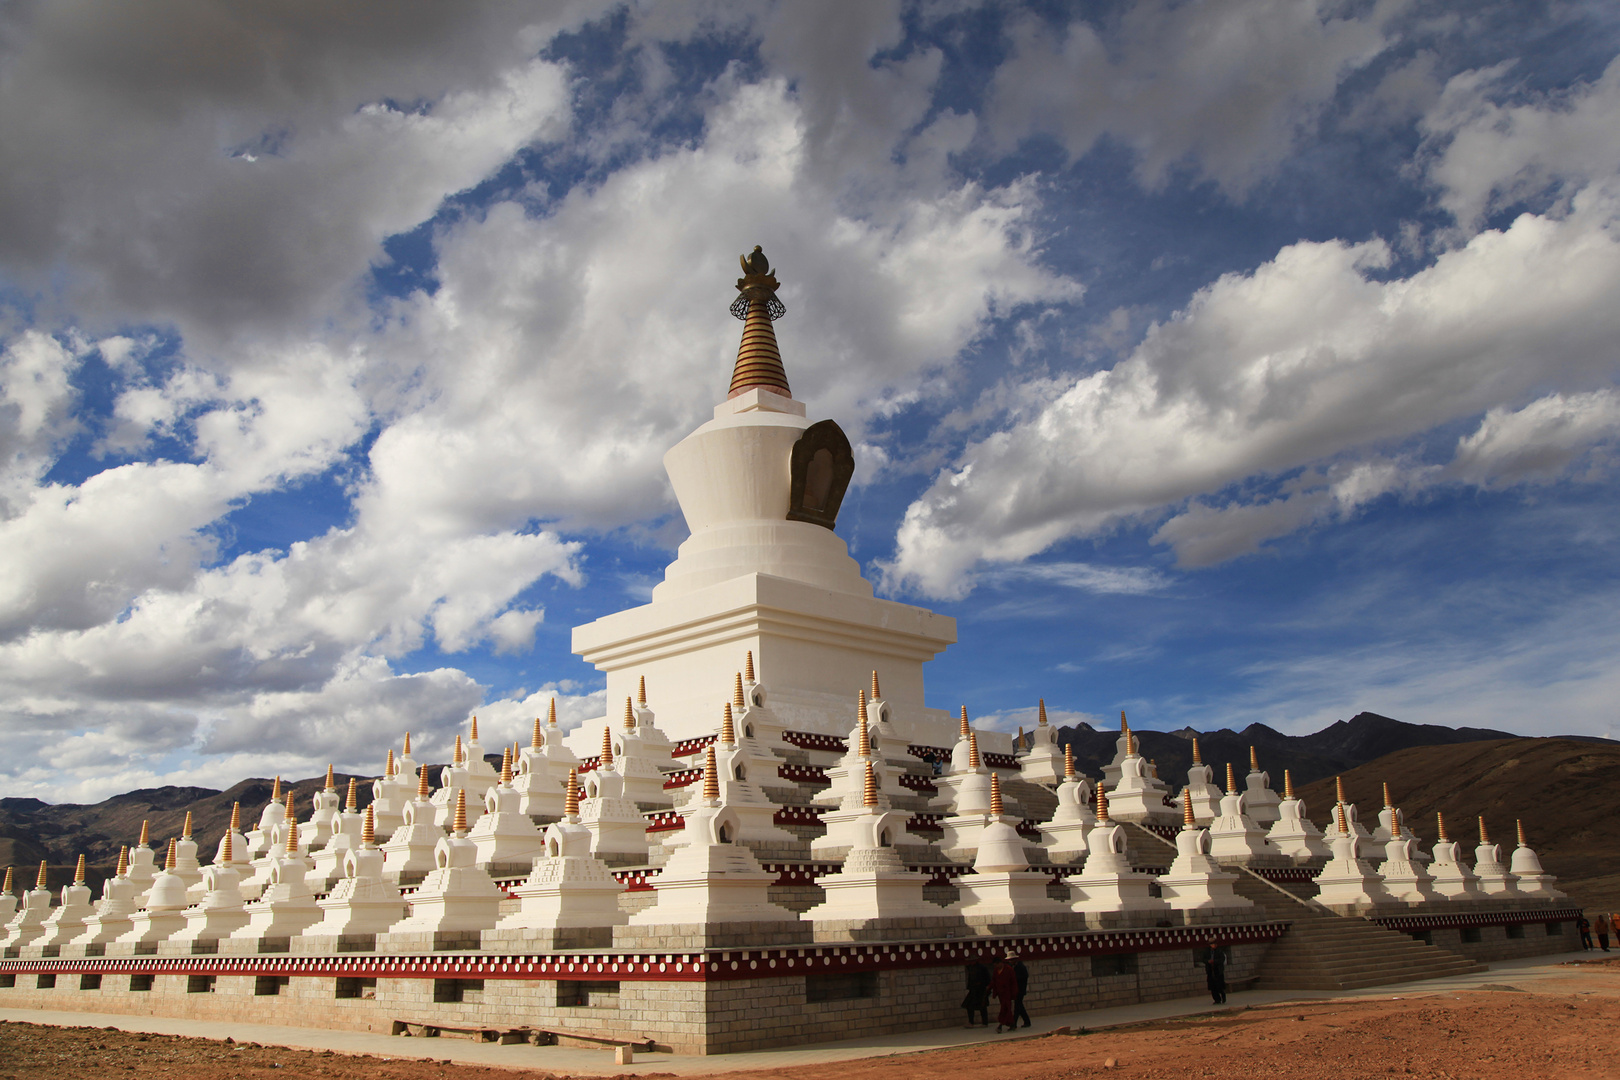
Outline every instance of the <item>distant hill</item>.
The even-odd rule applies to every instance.
[[[1395,751],[1416,746],[1444,745],[1517,738],[1510,733],[1483,729],[1411,724],[1365,711],[1307,736],[1288,736],[1257,722],[1236,733],[1228,729],[1198,733],[1189,728],[1171,732],[1136,730],[1141,754],[1157,763],[1159,777],[1178,789],[1192,763],[1191,738],[1197,736],[1203,761],[1215,769],[1217,782],[1224,784],[1225,763],[1232,762],[1240,780],[1248,772],[1249,748],[1254,746],[1261,768],[1270,773],[1275,788],[1282,790],[1284,769],[1290,771],[1296,786],[1340,774]],[[1059,744],[1073,744],[1077,768],[1095,776],[1114,758],[1118,730],[1098,730],[1085,723],[1058,729]]]
[[[1510,738],[1497,740],[1405,748],[1343,773],[1347,797],[1357,805],[1361,818],[1370,828],[1383,804],[1382,783],[1389,782],[1392,799],[1426,846],[1436,840],[1436,811],[1444,812],[1449,835],[1471,851],[1477,840],[1477,817],[1484,814],[1490,837],[1508,853],[1516,843],[1515,819],[1523,819],[1530,846],[1538,851],[1546,870],[1560,877],[1560,886],[1591,910],[1620,910],[1620,847],[1614,843],[1615,807],[1620,804],[1620,743],[1570,738]],[[1300,791],[1311,819],[1324,826],[1336,794],[1332,777],[1312,783]]]

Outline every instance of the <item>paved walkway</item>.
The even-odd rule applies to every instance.
[[[0,1020],[63,1026],[114,1027],[125,1031],[250,1042],[297,1049],[445,1061],[524,1070],[536,1069],[573,1074],[621,1075],[650,1072],[692,1076],[741,1070],[772,1069],[951,1048],[1008,1039],[983,1028],[933,1030],[775,1050],[692,1057],[663,1054],[640,1055],[632,1065],[615,1065],[611,1050],[485,1044],[459,1039],[415,1039],[368,1033],[156,1017],[0,1008]],[[1538,981],[1567,977],[1571,969],[1559,965],[1584,954],[1571,953],[1492,963],[1487,971],[1436,980],[1341,992],[1244,992],[1231,994],[1224,1012],[1285,1001],[1421,996],[1466,989],[1513,987],[1532,991]],[[1040,1017],[1019,1036],[1041,1036],[1063,1027],[1097,1029],[1223,1010],[1195,998]]]

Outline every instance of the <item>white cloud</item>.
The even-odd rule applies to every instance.
[[[1033,581],[1095,593],[1138,595],[1156,592],[1166,588],[1169,583],[1164,576],[1151,568],[1131,567],[1114,567],[1076,562],[1030,562],[1001,568],[983,576],[987,583],[1009,583],[1023,581]]]
[[[1547,395],[1514,412],[1500,407],[1488,411],[1475,432],[1461,438],[1447,473],[1467,482],[1487,486],[1550,480],[1565,472],[1574,461],[1598,445],[1620,436],[1620,393],[1608,389],[1583,393]]]

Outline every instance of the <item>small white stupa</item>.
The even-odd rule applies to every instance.
[[[1208,824],[1220,815],[1220,800],[1223,793],[1213,782],[1213,769],[1202,760],[1198,739],[1195,735],[1191,740],[1193,763],[1188,771],[1188,781],[1181,793],[1181,800],[1184,805],[1190,801],[1193,809],[1195,822],[1199,824]]]
[[[544,733],[545,737],[544,752],[551,779],[556,782],[560,792],[570,771],[578,771],[581,761],[573,749],[566,745],[564,735],[558,723],[555,698],[552,698],[549,705],[547,722]]]
[[[18,906],[18,899],[14,892],[14,868],[7,867],[5,875],[3,888],[0,888],[0,938],[4,938],[4,927],[16,913]],[[127,866],[127,848],[125,848],[123,858]]]
[[[430,798],[429,767],[424,763],[419,769],[416,798],[405,806],[403,813],[404,823],[382,847],[385,877],[400,885],[414,885],[436,866],[434,851],[446,834],[436,823],[436,810]]]
[[[129,850],[126,846],[121,851],[114,875],[103,882],[102,895],[93,912],[86,920],[80,935],[63,948],[63,955],[76,956],[103,956],[108,943],[115,941],[132,928],[131,916],[137,908],[136,902],[137,886],[128,878],[129,862]],[[10,871],[8,870],[6,893],[10,893]]]
[[[239,874],[251,873],[250,862],[247,856],[248,843],[241,829],[241,802],[234,802],[228,828],[222,835],[214,854],[213,865],[231,864],[238,870]],[[200,897],[201,892],[191,892],[192,895]]]
[[[442,830],[450,830],[454,817],[457,792],[469,789],[472,781],[469,769],[470,760],[463,746],[459,732],[453,745],[451,763],[440,771],[439,786],[430,797],[434,808],[434,823]],[[470,803],[474,808],[473,819],[482,813],[482,789],[478,789]]]
[[[467,749],[463,762],[468,774],[467,787],[469,791],[469,808],[482,804],[482,794],[499,781],[498,771],[487,761],[479,739],[478,721],[475,714],[470,720],[470,728]],[[473,821],[473,815],[469,814],[469,822]]]
[[[175,872],[177,838],[171,838],[163,871],[157,874],[147,895],[144,906],[131,915],[131,928],[107,949],[107,954],[123,956],[151,954],[156,952],[158,944],[182,929],[185,925],[184,910],[187,906],[185,880]]]
[[[1122,821],[1162,823],[1174,813],[1165,806],[1166,787],[1154,774],[1149,762],[1140,755],[1135,736],[1127,730],[1123,736],[1127,745],[1127,753],[1118,764],[1118,782],[1109,792],[1110,813]]]
[[[964,704],[960,710],[958,737],[952,748],[949,768],[944,776],[935,781],[940,792],[935,801],[944,807],[950,807],[953,796],[952,778],[965,773],[968,769],[973,730]]]
[[[242,927],[221,940],[220,952],[240,953],[289,951],[290,941],[321,920],[322,914],[306,879],[311,869],[306,858],[300,854],[299,824],[293,812],[293,796],[289,792],[284,850],[272,865],[269,880],[260,898],[246,905],[248,920]]]
[[[305,850],[312,853],[318,851],[327,844],[337,829],[341,820],[342,798],[336,787],[334,766],[329,763],[323,788],[313,793],[311,817],[300,826],[299,833]]]
[[[723,780],[726,774],[725,762],[728,758],[733,764],[733,773],[738,768],[744,768],[746,779],[763,787],[773,784],[792,786],[781,780],[779,772],[783,754],[789,746],[778,739],[773,745],[757,736],[762,711],[760,707],[749,704],[750,689],[740,672],[735,674],[731,706],[734,720],[735,746],[729,753],[721,755],[721,775]],[[751,692],[762,693],[756,685]]]
[[[1330,907],[1345,907],[1358,909],[1389,903],[1391,898],[1380,881],[1359,857],[1359,840],[1351,830],[1343,802],[1334,807],[1339,830],[1331,837],[1332,859],[1328,862],[1316,879],[1318,890],[1317,901]]]
[[[504,752],[499,782],[484,794],[484,814],[468,834],[476,849],[476,863],[492,876],[505,877],[526,873],[543,850],[543,837],[532,819],[520,810],[521,798],[513,783],[511,751]]]
[[[1102,786],[1112,793],[1118,785],[1123,763],[1127,757],[1134,753],[1134,741],[1125,712],[1121,709],[1121,722],[1120,733],[1116,740],[1116,753],[1111,762],[1104,767]]]
[[[908,813],[889,809],[883,804],[872,762],[868,761],[860,816],[844,826],[853,839],[838,873],[818,878],[816,883],[824,890],[825,900],[807,911],[802,917],[814,923],[816,940],[860,940],[864,938],[902,938],[919,934],[937,935],[942,926],[959,921],[922,896],[927,877],[906,870],[895,845],[905,835]]]
[[[186,811],[181,835],[176,845],[176,860],[175,871],[186,883],[189,889],[200,885],[202,878],[201,864],[198,855],[198,846],[193,837],[193,815],[191,811]]]
[[[1183,802],[1183,828],[1176,838],[1177,854],[1167,872],[1158,878],[1161,895],[1173,910],[1203,912],[1224,911],[1252,908],[1252,901],[1237,895],[1234,890],[1237,874],[1225,871],[1209,856],[1210,840],[1207,832],[1196,824],[1194,807],[1191,800]]]
[[[306,878],[313,892],[326,893],[343,875],[343,864],[347,854],[359,844],[364,821],[358,805],[358,780],[351,777],[348,782],[344,810],[336,817],[334,826],[325,845],[312,854],[313,872]]]
[[[581,804],[581,822],[592,834],[592,854],[611,866],[639,865],[648,861],[646,821],[634,801],[624,795],[624,778],[617,770],[610,730],[604,729],[599,765],[586,776],[587,797]]]
[[[1516,822],[1518,844],[1512,853],[1510,869],[1519,892],[1527,896],[1554,899],[1563,898],[1567,895],[1554,887],[1555,877],[1544,870],[1535,851],[1528,846],[1525,830],[1521,819]]]
[[[1057,785],[1064,781],[1063,760],[1057,745],[1056,731],[1049,725],[1044,699],[1039,699],[1037,725],[1030,734],[1030,745],[1020,764],[1020,776],[1026,781],[1046,785]]]
[[[742,737],[755,740],[766,751],[781,755],[797,749],[784,741],[783,735],[787,727],[767,703],[766,690],[756,677],[752,649],[745,653],[744,670],[737,676],[741,686],[742,706],[736,710],[735,720]]]
[[[477,948],[481,932],[494,927],[499,919],[499,905],[506,895],[476,863],[477,848],[467,835],[467,793],[464,789],[457,796],[451,835],[441,840],[435,850],[436,868],[425,877],[417,891],[407,897],[409,915],[376,940],[379,951],[397,952],[430,949]]]
[[[58,954],[61,947],[82,935],[88,918],[95,913],[91,890],[86,883],[86,860],[84,854],[79,854],[73,881],[61,889],[59,906],[54,908],[43,924],[43,933],[30,944],[29,950],[39,950],[38,955],[51,956]]]
[[[803,857],[806,845],[803,840],[775,824],[776,805],[752,778],[762,775],[774,776],[775,762],[761,762],[757,743],[738,738],[731,703],[723,707],[718,741],[710,746],[715,754],[721,801],[734,813],[738,826],[732,841],[746,845],[757,854],[768,853],[768,857]],[[684,794],[688,796],[680,810],[684,822],[692,819],[701,801],[697,786],[689,786]],[[667,835],[666,846],[675,847],[688,842],[685,828]]]
[[[686,822],[687,842],[673,851],[660,874],[651,881],[656,896],[653,905],[631,916],[627,925],[615,928],[615,946],[631,947],[648,937],[687,939],[691,946],[723,947],[756,939],[764,924],[768,924],[773,941],[807,940],[810,928],[795,913],[770,901],[768,893],[777,875],[763,871],[748,848],[735,842],[740,823],[734,811],[721,801],[715,749],[712,744],[705,749],[705,765],[699,802]]]
[[[373,782],[373,798],[368,808],[372,811],[376,835],[390,836],[403,822],[403,811],[412,794],[414,777],[408,778],[399,773],[393,750],[388,748],[383,776]]]
[[[1359,820],[1359,811],[1355,804],[1347,799],[1343,777],[1335,777],[1336,785],[1336,803],[1329,820],[1329,832],[1335,831],[1341,810],[1350,833],[1360,841],[1369,842],[1373,837]]]
[[[487,950],[518,949],[599,948],[611,945],[612,927],[626,923],[629,917],[617,905],[624,888],[606,865],[590,853],[591,834],[579,821],[580,798],[576,774],[570,774],[565,788],[563,815],[545,830],[542,855],[535,859],[526,881],[510,890],[519,902],[518,910],[500,919],[494,929],[483,932],[482,947]]]
[[[1389,783],[1383,782],[1383,805],[1378,816],[1378,824],[1371,834],[1374,841],[1380,843],[1393,839],[1400,839],[1412,841],[1410,855],[1413,860],[1420,863],[1428,863],[1433,856],[1423,850],[1419,839],[1399,814],[1393,803]]]
[[[1444,898],[1455,900],[1474,900],[1483,898],[1484,894],[1479,890],[1477,877],[1462,859],[1462,845],[1449,840],[1442,812],[1437,812],[1437,841],[1433,848],[1433,861],[1430,869],[1434,891]]]
[[[863,841],[868,831],[870,813],[867,801],[868,787],[879,801],[873,805],[887,811],[892,808],[891,793],[883,790],[883,777],[892,774],[875,754],[868,725],[870,712],[864,690],[858,695],[856,728],[850,737],[850,749],[840,764],[841,782],[837,786],[843,793],[836,809],[823,814],[821,819],[828,832],[810,842],[812,858],[824,861],[838,861]],[[853,775],[860,779],[859,789],[851,790],[847,781]],[[909,842],[903,827],[896,840]]]
[[[241,891],[241,873],[234,859],[236,839],[228,829],[222,839],[221,858],[203,871],[204,893],[200,900],[184,911],[185,925],[159,947],[159,952],[177,955],[192,953],[211,953],[217,951],[219,941],[241,929],[248,923],[248,915]]]
[[[415,786],[421,765],[412,756],[412,739],[411,732],[406,731],[403,738],[402,752],[398,760],[396,774],[404,786],[403,790],[408,803],[411,790]]]
[[[666,764],[670,761],[667,748],[660,751],[646,749],[638,735],[636,714],[633,700],[626,696],[621,727],[615,731],[610,724],[604,726],[604,740],[611,740],[616,770],[623,779],[624,796],[644,809],[670,808],[675,800],[664,786],[665,779],[664,770],[659,767],[657,757],[660,752]]]
[[[672,751],[675,745],[656,724],[656,715],[648,703],[646,680],[643,675],[639,680],[632,714],[634,723],[627,733],[637,741],[641,754],[653,763],[661,772],[673,768]]]
[[[1482,815],[1478,819],[1479,843],[1475,850],[1475,864],[1474,871],[1478,879],[1478,889],[1488,897],[1516,897],[1520,895],[1514,876],[1502,862],[1500,846],[1490,842],[1484,819]]]
[[[275,830],[285,821],[285,809],[282,803],[281,779],[278,775],[274,780],[270,799],[261,813],[256,828],[245,835],[249,844],[245,854],[251,862],[272,853]],[[131,853],[132,872],[139,862],[134,852]],[[145,846],[144,839],[139,846]]]
[[[1047,855],[1052,862],[1072,864],[1083,861],[1087,852],[1086,837],[1096,819],[1091,808],[1092,788],[1090,782],[1075,771],[1072,743],[1064,746],[1064,779],[1057,789],[1057,806],[1052,820],[1040,826]]]
[[[1210,852],[1215,859],[1245,862],[1277,853],[1267,845],[1266,834],[1246,812],[1245,796],[1238,793],[1233,765],[1226,763],[1227,792],[1220,802],[1220,813],[1209,828]]]
[[[514,764],[512,786],[519,796],[518,809],[538,823],[556,821],[564,812],[564,792],[554,775],[546,752],[547,736],[540,719],[535,717],[530,746],[521,750]]]
[[[869,763],[873,765],[880,792],[887,799],[902,798],[912,794],[899,783],[901,771],[890,766],[879,755],[880,744],[874,741],[870,728],[865,688],[858,692],[857,723],[850,731],[846,741],[848,749],[837,764],[827,769],[829,786],[815,796],[813,802],[820,805],[837,807],[860,804],[864,785],[865,766]]]
[[[1331,852],[1319,829],[1309,820],[1304,802],[1297,797],[1289,770],[1284,771],[1285,784],[1284,797],[1278,804],[1279,817],[1267,833],[1267,840],[1278,853],[1299,862],[1330,859]]]
[[[1390,827],[1391,838],[1382,844],[1385,857],[1377,872],[1387,892],[1395,899],[1411,904],[1429,903],[1440,899],[1441,895],[1435,890],[1431,876],[1415,858],[1415,841],[1405,838],[1398,808],[1391,808]]]
[[[386,932],[405,918],[408,910],[399,887],[385,877],[385,854],[376,846],[375,815],[372,807],[368,806],[364,818],[360,843],[345,855],[343,875],[326,898],[316,901],[322,913],[321,921],[308,929],[295,950],[305,952],[355,951],[374,949],[376,936]]]
[[[938,822],[943,831],[937,845],[950,859],[962,858],[978,848],[981,834],[990,821],[993,790],[999,790],[997,780],[992,771],[983,765],[975,730],[968,733],[969,751],[964,769],[946,778],[955,782],[950,789],[951,800],[948,815]]]
[[[4,935],[0,937],[0,946],[9,952],[13,948],[29,945],[43,935],[46,921],[49,917],[51,909],[51,896],[47,883],[47,863],[42,859],[38,872],[35,888],[24,892],[21,905],[6,926]]]
[[[1165,915],[1171,909],[1164,899],[1151,896],[1152,876],[1134,870],[1130,864],[1124,827],[1110,819],[1109,796],[1100,785],[1096,794],[1096,824],[1087,837],[1089,851],[1082,875],[1066,879],[1072,899],[1071,909],[1105,923],[1116,921],[1115,916],[1124,916],[1130,921],[1140,921]]]
[[[989,812],[976,840],[977,849],[972,872],[955,880],[962,898],[949,910],[973,923],[1003,924],[1013,919],[1033,916],[1067,914],[1068,905],[1047,895],[1047,885],[1053,880],[1048,873],[1031,870],[1022,839],[1009,819],[1005,816],[999,775],[991,772]]]
[[[1249,746],[1250,768],[1245,780],[1244,809],[1249,818],[1264,829],[1279,820],[1279,797],[1271,787],[1269,773],[1260,769],[1255,746]]]

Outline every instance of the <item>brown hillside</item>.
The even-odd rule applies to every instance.
[[[1409,826],[1428,844],[1436,839],[1435,812],[1443,811],[1451,838],[1472,845],[1477,842],[1477,816],[1484,815],[1492,841],[1503,845],[1505,854],[1515,845],[1515,820],[1522,818],[1530,845],[1537,850],[1547,871],[1558,876],[1561,886],[1590,910],[1620,911],[1620,823],[1614,811],[1620,804],[1620,746],[1557,738],[1516,738],[1399,750],[1343,774],[1347,797],[1357,805],[1362,821],[1371,829],[1383,804],[1382,783],[1389,782],[1393,800],[1402,810]],[[1333,778],[1314,782],[1300,790],[1312,819],[1324,827],[1335,798]]]

